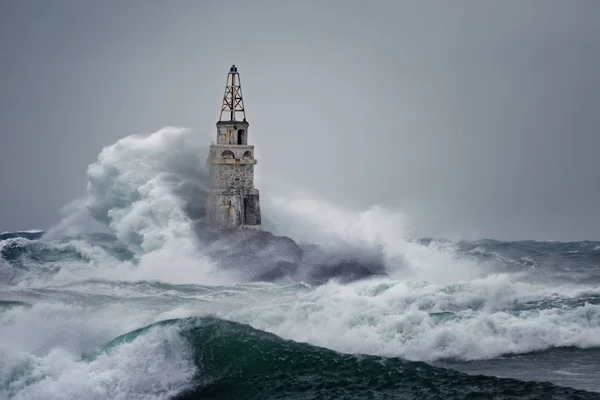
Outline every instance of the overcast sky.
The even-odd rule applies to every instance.
[[[231,63],[239,66],[250,127],[249,141],[256,146],[261,196],[269,196],[269,186],[282,181],[314,191],[328,200],[357,210],[377,203],[405,212],[414,224],[416,235],[572,240],[600,238],[600,0],[426,1],[145,1],[3,0],[0,6],[0,231],[48,227],[57,221],[60,207],[85,191],[87,166],[95,160],[102,147],[132,133],[153,132],[167,125],[185,126],[206,137],[207,144],[213,138],[226,74]]]

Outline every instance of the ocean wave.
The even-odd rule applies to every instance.
[[[272,397],[332,397],[527,398],[592,398],[590,394],[542,384],[468,376],[429,366],[421,362],[485,360],[509,354],[526,354],[571,346],[578,348],[599,348],[600,340],[600,254],[597,242],[554,243],[410,239],[402,213],[377,205],[359,211],[346,209],[314,197],[274,193],[262,199],[266,227],[273,226],[274,232],[217,234],[203,223],[205,190],[204,149],[185,129],[166,128],[148,136],[129,136],[104,149],[89,170],[87,194],[69,206],[66,218],[47,232],[2,234],[0,242],[0,396],[18,399],[65,398],[201,398]],[[85,232],[86,218],[102,226],[104,233]]]
[[[196,388],[176,397],[180,399],[213,398],[337,398],[393,397],[448,398],[482,397],[507,398],[535,398],[543,393],[556,398],[572,396],[595,398],[596,394],[556,387],[546,383],[521,382],[516,380],[466,375],[450,370],[433,367],[424,363],[410,362],[401,359],[339,353],[326,349],[282,339],[277,336],[239,324],[210,317],[183,321],[188,327],[183,333],[191,344],[201,373],[196,378]]]
[[[384,273],[393,279],[425,280],[439,285],[482,278],[493,273],[526,271],[535,268],[547,269],[552,260],[543,259],[553,245],[560,250],[570,263],[590,255],[595,242],[566,244],[527,242],[510,243],[497,241],[457,242],[437,240],[411,240],[405,226],[405,215],[378,205],[361,211],[349,210],[314,197],[273,193],[263,199],[265,218],[280,236],[268,233],[217,235],[203,224],[207,179],[205,164],[206,147],[185,129],[169,127],[149,135],[128,136],[105,148],[88,170],[87,195],[69,207],[65,219],[39,237],[23,238],[27,243],[12,243],[1,257],[13,267],[44,270],[43,274],[25,273],[28,283],[66,282],[84,279],[157,280],[169,283],[228,284],[263,280],[267,281],[324,283],[332,279],[348,282]],[[109,234],[104,236],[78,233],[85,217],[103,225]],[[23,272],[8,271],[14,281],[23,278]],[[577,276],[569,272],[556,273],[560,278]],[[575,248],[581,249],[581,253],[567,253]],[[312,245],[300,245],[301,240]],[[293,240],[280,234],[292,235]]]
[[[9,231],[7,231],[0,233],[0,238],[1,240],[4,236],[8,236],[29,235],[40,235],[44,233],[44,230],[35,229],[31,229],[29,230]]]
[[[567,286],[554,288],[515,281],[508,275],[498,275],[479,280],[447,285],[437,285],[421,281],[392,281],[388,279],[371,280],[349,284],[330,283],[318,286],[295,284],[288,285],[256,284],[217,286],[171,285],[160,282],[140,282],[86,281],[57,288],[57,294],[73,293],[74,298],[85,295],[93,302],[101,301],[103,294],[118,302],[146,301],[156,307],[159,303],[167,308],[160,318],[185,317],[210,313],[294,340],[330,348],[341,352],[370,354],[424,361],[457,360],[462,361],[490,359],[508,354],[521,354],[561,347],[600,348],[600,288],[588,289]]]
[[[600,286],[551,286],[521,281],[521,275],[504,273],[450,284],[436,284],[428,281],[379,278],[348,284],[331,282],[312,287],[288,285],[174,285],[161,280],[143,281],[129,281],[124,270],[122,280],[90,278],[80,273],[76,275],[80,279],[26,286],[37,299],[60,299],[88,304],[119,301],[140,302],[153,307],[172,307],[171,315],[185,316],[208,312],[298,341],[310,343],[344,352],[355,352],[425,361],[452,359],[465,361],[487,359],[507,354],[520,354],[563,346],[600,347]]]
[[[40,355],[31,354],[18,357],[14,354],[3,354],[0,358],[0,397],[16,400],[27,399],[27,400],[55,398],[66,399],[128,399],[151,400],[168,399],[184,391],[193,387],[193,378],[196,372],[188,343],[180,334],[177,326],[151,330],[129,342],[123,343],[112,349],[107,349],[93,359],[57,346]]]
[[[546,287],[512,282],[506,277],[490,277],[483,280],[448,286],[435,285],[422,282],[365,282],[348,285],[329,284],[318,287],[307,293],[301,293],[288,301],[274,301],[270,304],[260,302],[240,308],[219,307],[218,316],[248,324],[286,338],[321,346],[343,352],[371,354],[425,361],[452,359],[465,361],[487,359],[507,354],[522,354],[556,347],[571,346],[586,348],[600,347],[600,288],[593,293],[585,292],[588,301],[582,300],[584,293],[574,289],[563,289],[563,295],[555,296]]]
[[[220,284],[245,282],[255,280],[286,280],[324,282],[334,277],[350,281],[376,274],[386,273],[395,277],[414,276],[435,281],[463,279],[486,274],[483,266],[464,258],[459,260],[451,251],[411,243],[406,240],[400,215],[378,205],[359,213],[339,208],[320,200],[272,194],[264,199],[265,221],[277,221],[272,226],[287,220],[287,227],[307,227],[312,231],[311,246],[300,246],[297,241],[263,232],[255,235],[243,234],[215,235],[204,225],[207,173],[205,165],[206,147],[185,129],[170,127],[148,135],[128,136],[103,149],[95,162],[88,169],[88,185],[86,195],[68,207],[68,215],[56,226],[47,231],[42,239],[46,242],[79,238],[86,218],[102,224],[131,255],[127,260],[116,260],[109,254],[95,254],[88,262],[70,263],[78,272],[70,275],[65,267],[55,276],[57,280],[79,279],[83,277],[104,279],[157,280],[173,283]],[[71,244],[81,253],[93,252],[97,247],[93,241],[74,239]],[[451,267],[452,274],[444,272]]]
[[[0,362],[0,394],[11,399],[46,399],[52,397],[67,399],[141,399],[254,398],[384,398],[388,397],[423,398],[515,398],[532,399],[542,397],[591,399],[598,398],[597,394],[542,383],[469,375],[421,363],[394,358],[344,354],[326,349],[292,341],[241,324],[210,317],[161,321],[118,337],[85,354],[78,354],[59,348],[54,348],[45,353],[17,360],[3,357]]]

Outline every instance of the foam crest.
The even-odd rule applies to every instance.
[[[128,343],[124,342],[91,359],[83,356],[99,346],[122,334],[156,322],[157,310],[143,305],[137,307],[131,303],[113,302],[106,304],[95,302],[98,306],[86,307],[77,304],[39,303],[29,306],[16,306],[0,311],[0,398],[23,399],[46,399],[50,398],[75,399],[167,399],[184,389],[191,383],[195,369],[188,346],[181,337],[177,326],[156,326],[140,335]]]
[[[91,361],[85,361],[78,355],[61,348],[54,348],[42,356],[28,356],[15,365],[7,366],[6,363],[16,360],[3,357],[0,363],[0,372],[3,382],[1,395],[15,400],[26,399],[30,400],[54,398],[69,399],[131,399],[150,400],[167,399],[191,387],[193,377],[196,371],[188,344],[182,339],[178,327],[168,326],[152,329],[128,343],[124,343],[99,355]]]
[[[442,359],[474,360],[492,358],[508,353],[525,353],[561,346],[600,347],[600,306],[593,304],[565,308],[559,305],[540,307],[539,303],[555,298],[555,289],[512,281],[510,276],[498,275],[459,284],[443,285],[422,282],[400,281],[360,282],[348,285],[329,284],[321,286],[308,293],[300,293],[292,300],[270,302],[268,307],[260,303],[241,309],[219,310],[220,316],[242,322],[293,340],[305,342],[343,352],[401,357],[413,360],[431,361]],[[581,293],[567,288],[562,295],[563,300],[578,297]],[[531,303],[537,303],[536,307],[526,307]]]

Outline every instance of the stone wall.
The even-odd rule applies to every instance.
[[[225,194],[214,194],[211,198],[212,205],[210,203],[211,213],[210,212],[211,222],[223,228],[234,228],[242,225],[243,221],[243,201],[241,195]]]
[[[216,189],[249,190],[253,189],[254,184],[253,181],[254,165],[250,164],[213,164],[211,170],[212,187]]]
[[[209,201],[210,219],[212,223],[222,228],[229,229],[244,226],[256,227],[260,230],[261,220],[258,190],[251,193],[233,193],[228,190],[219,193],[213,193],[210,197]]]

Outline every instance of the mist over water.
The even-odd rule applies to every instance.
[[[260,193],[267,232],[216,233],[204,224],[204,208],[207,187],[206,148],[191,131],[170,126],[152,134],[128,136],[105,148],[89,168],[86,194],[65,207],[65,218],[46,232],[9,232],[0,235],[0,398],[29,399],[66,398],[108,399],[239,398],[241,392],[255,398],[283,397],[362,398],[369,395],[461,398],[470,395],[505,398],[600,398],[597,374],[600,339],[600,243],[461,241],[411,238],[406,214],[375,205],[363,211],[346,210],[299,189],[271,188]],[[497,378],[466,375],[455,370],[502,377]],[[561,364],[547,361],[560,351]],[[551,381],[544,384],[525,381]]]

